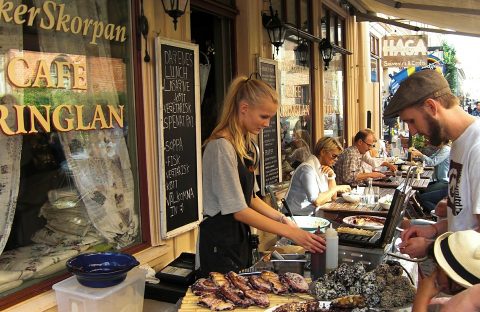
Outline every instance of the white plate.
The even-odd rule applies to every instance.
[[[308,216],[294,216],[294,220],[295,220],[299,228],[301,228],[307,231],[315,231],[318,227],[323,228],[324,228],[330,225],[330,221],[326,219],[318,217]]]
[[[383,228],[385,222],[385,218],[383,217],[364,215],[357,215],[355,216],[350,216],[343,218],[343,222],[348,225],[359,228],[373,230],[379,230]]]
[[[362,195],[358,193],[348,192],[344,192],[346,193],[342,193],[342,198],[346,201],[352,203],[358,203],[360,200],[362,196]]]

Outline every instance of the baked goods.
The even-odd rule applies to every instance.
[[[359,295],[348,295],[346,296],[340,297],[333,300],[332,301],[330,306],[336,308],[362,308],[366,306],[365,298],[363,296]]]

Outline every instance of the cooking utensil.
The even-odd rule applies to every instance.
[[[294,220],[294,216],[287,203],[285,199],[283,198],[282,197],[281,201],[285,209],[287,210],[290,215],[290,217],[297,226],[298,226],[298,225],[295,219]]]

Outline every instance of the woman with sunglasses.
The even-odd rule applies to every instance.
[[[455,311],[468,312],[480,311],[480,233],[473,230],[468,230],[456,232],[447,232],[438,237],[433,245],[433,251],[434,259],[437,263],[437,268],[427,277],[423,278],[419,284],[412,309],[413,312],[428,312],[430,304],[441,304],[440,312],[451,312]],[[451,297],[434,298],[440,293],[452,295]]]
[[[295,170],[288,190],[286,196],[286,202],[294,215],[310,215],[314,214],[317,207],[331,200],[335,200],[338,192],[346,192],[350,191],[350,186],[346,185],[336,185],[335,178],[335,174],[332,168],[343,149],[337,139],[330,137],[323,137],[315,145],[313,154]]]
[[[270,86],[263,81],[242,76],[237,78],[231,83],[225,99],[219,122],[204,144],[203,163],[203,200],[204,218],[200,225],[197,266],[202,277],[213,271],[224,273],[231,271],[239,271],[251,265],[251,253],[249,244],[250,226],[288,238],[312,253],[325,251],[325,241],[314,234],[300,229],[282,214],[268,205],[254,194],[258,189],[255,180],[253,161],[255,157],[249,152],[253,150],[251,136],[259,134],[262,129],[268,126],[271,118],[278,112],[278,95]]]

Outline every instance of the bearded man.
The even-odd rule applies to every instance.
[[[458,231],[472,229],[478,231],[480,222],[480,119],[471,116],[460,107],[458,98],[452,94],[448,83],[441,73],[429,69],[417,72],[408,77],[401,85],[384,111],[384,118],[390,118],[398,116],[408,125],[410,135],[421,134],[429,138],[431,144],[438,145],[448,140],[452,141],[450,160],[448,197],[437,205],[437,209],[446,205],[448,218],[429,226],[413,226],[402,232],[402,242],[400,246],[400,251],[413,257],[424,257],[428,248],[433,242],[435,237],[447,231]]]

